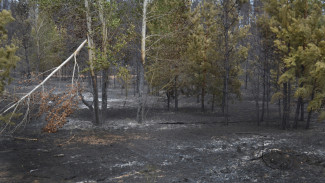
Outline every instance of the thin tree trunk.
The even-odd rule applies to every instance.
[[[225,44],[226,54],[225,58],[226,66],[226,73],[225,90],[225,121],[227,126],[229,122],[229,108],[228,97],[229,93],[228,89],[229,79],[230,66],[229,59],[229,55],[228,51],[229,53],[228,40],[228,29],[225,33]],[[227,13],[226,14],[227,16]]]
[[[308,113],[306,125],[305,129],[309,129],[310,125],[311,117],[313,111],[311,108]],[[314,84],[311,97],[311,102],[314,98],[315,90],[315,84]]]
[[[102,31],[102,52],[103,58],[106,63],[107,59],[107,37],[108,37],[107,33],[106,20],[104,14],[104,0],[100,0],[99,2],[98,0],[99,12],[99,18],[101,23]],[[108,76],[108,68],[104,68],[102,71],[102,113],[106,111],[107,109],[107,94]]]
[[[108,71],[109,70],[105,69],[102,72],[102,80],[103,78],[102,87],[102,112],[105,112],[107,109],[107,94],[108,78]]]
[[[248,79],[248,59],[246,59],[245,66],[245,89],[247,89]]]
[[[287,129],[290,125],[290,120],[291,106],[291,81],[288,81],[288,94],[287,92],[288,97],[287,110],[287,116],[286,121],[287,119]]]
[[[136,74],[137,72],[136,79],[136,93],[139,93],[139,85],[140,81],[139,83],[140,79],[139,68],[139,64],[137,61],[136,68]]]
[[[286,82],[284,83],[283,84],[283,97],[284,95],[283,102],[283,108],[282,123],[282,129],[285,130],[286,128],[287,118],[286,120],[287,116],[287,104],[288,100],[287,95],[287,82]]]
[[[92,35],[92,22],[90,14],[90,10],[88,2],[88,0],[85,0],[86,16],[87,21],[88,37],[88,45],[89,49],[88,50],[90,66],[90,70],[92,82],[93,91],[94,109],[94,114],[93,121],[94,119],[94,124],[98,125],[100,123],[99,116],[99,108],[98,93],[97,80],[97,76],[95,73],[94,68],[94,64],[93,62],[95,58],[95,54],[93,50],[94,49],[94,45]]]
[[[142,63],[142,61],[139,66],[139,85],[138,102],[137,119],[138,123],[142,123],[144,118],[144,94],[143,96],[144,88],[144,71]]]
[[[222,108],[222,114],[224,117],[225,113],[225,103],[226,89],[226,74],[225,74],[224,78],[223,82],[224,80],[223,85],[223,93],[221,106]]]
[[[28,48],[25,44],[24,49],[25,55],[25,59],[27,67],[27,72],[26,70],[27,74],[27,77],[28,79],[31,78],[31,74],[30,63],[28,53]]]
[[[127,99],[128,95],[128,84],[129,82],[126,78],[125,83],[125,96]]]
[[[200,97],[199,90],[197,96],[197,101],[195,102],[200,103]]]
[[[264,115],[265,107],[266,91],[266,70],[265,66],[266,68],[265,64],[266,60],[265,58],[263,65],[264,65],[263,68],[263,89],[262,104],[261,119],[261,121],[264,121]]]
[[[304,121],[304,102],[302,98],[301,106],[301,110],[300,114],[301,112],[300,121]]]
[[[169,91],[166,91],[167,99],[167,108],[169,112],[170,110],[170,101],[171,95]]]
[[[215,94],[212,95],[212,100],[211,111],[214,112],[214,108],[215,100]]]
[[[205,87],[202,87],[201,94],[202,98],[201,96],[201,112],[205,112]]]
[[[279,99],[278,102],[278,108],[279,118],[281,119],[282,118],[281,107],[281,99]]]
[[[267,110],[266,108],[267,114],[267,119],[269,119],[269,108],[270,94],[270,81],[269,77],[270,79],[269,74],[268,72],[267,87],[267,91],[266,95],[267,93],[266,100],[266,104]],[[269,71],[269,68],[268,69]]]
[[[36,54],[37,58],[37,72],[40,73],[40,69],[41,63],[40,65],[41,60],[40,55],[40,46],[39,35],[37,35],[37,42],[36,40],[37,50]]]
[[[177,76],[175,76],[174,87],[175,101],[175,111],[178,111],[178,95],[177,80]]]
[[[295,113],[294,123],[293,128],[295,128],[295,130],[298,126],[298,121],[300,109],[302,101],[302,97],[299,97],[297,103],[297,105]]]
[[[136,81],[136,77],[134,80],[132,76],[133,82],[133,93],[135,97],[136,95],[136,86],[137,88],[136,84],[137,85]]]
[[[256,117],[257,121],[257,126],[260,126],[260,116],[259,112],[260,114],[259,105],[259,100],[260,90],[259,92],[260,88],[259,75],[257,77],[257,89],[255,99],[256,106],[256,110],[257,118]]]
[[[140,72],[139,71],[140,76],[139,81],[140,79],[139,86],[139,102],[137,115],[137,119],[138,123],[142,123],[143,122],[144,114],[144,94],[143,96],[144,88],[144,69],[146,54],[146,25],[147,17],[146,19],[147,14],[147,10],[148,0],[144,0],[143,5],[142,27],[141,34],[141,55]]]
[[[309,129],[310,128],[310,124],[312,112],[312,111],[311,109],[308,113],[306,125],[305,129]]]

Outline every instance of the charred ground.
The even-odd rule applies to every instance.
[[[149,96],[147,102],[148,106],[145,123],[137,124],[135,120],[136,110],[136,98],[132,97],[125,99],[118,89],[110,89],[112,97],[108,101],[110,107],[103,117],[102,124],[95,127],[91,122],[91,114],[88,109],[80,107],[69,119],[68,123],[56,133],[51,134],[42,132],[41,128],[46,124],[42,119],[32,121],[24,127],[15,132],[12,136],[2,136],[0,142],[0,182],[129,182],[325,182],[325,139],[324,124],[314,121],[310,130],[299,129],[286,131],[278,129],[278,121],[276,117],[276,106],[272,106],[269,120],[257,128],[255,120],[254,103],[247,98],[231,105],[231,122],[228,126],[224,125],[222,116],[217,112],[211,112],[201,113],[194,98],[181,97],[179,112],[168,111],[164,108],[165,102],[163,97]]]

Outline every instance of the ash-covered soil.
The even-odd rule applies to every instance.
[[[232,104],[231,109],[230,124],[226,127],[220,112],[201,112],[194,98],[181,97],[180,111],[167,111],[164,107],[164,98],[150,96],[147,103],[149,107],[146,113],[146,121],[142,124],[137,124],[135,120],[136,110],[136,98],[132,97],[124,98],[120,90],[112,90],[110,94],[115,97],[109,99],[109,109],[104,113],[101,126],[94,126],[91,122],[91,113],[82,107],[71,116],[68,123],[55,134],[42,133],[41,129],[46,123],[40,119],[33,121],[17,131],[11,136],[0,136],[0,182],[15,182],[19,183],[30,182],[42,182],[46,183],[57,182],[131,182],[164,182],[168,183],[177,182],[271,182],[325,182],[325,135],[323,123],[313,122],[311,130],[304,130],[301,123],[301,129],[284,131],[277,128],[276,106],[271,106],[270,120],[257,127],[255,121],[254,103],[246,100]]]

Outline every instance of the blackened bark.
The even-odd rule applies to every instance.
[[[301,112],[300,121],[304,121],[304,102],[302,99],[301,107],[301,111],[300,114]]]
[[[102,112],[105,112],[107,109],[107,92],[108,80],[109,82],[108,77],[108,70],[106,69],[105,68],[102,72]]]
[[[200,94],[198,92],[197,97],[197,103],[200,103]]]
[[[171,95],[169,91],[166,91],[167,101],[167,106],[168,112],[170,109],[170,101]]]
[[[263,75],[263,89],[262,104],[261,119],[261,121],[264,121],[264,115],[265,107],[266,91],[266,67],[265,65],[266,59],[264,60]]]
[[[298,121],[300,109],[302,102],[302,97],[299,97],[297,103],[297,105],[295,113],[294,123],[293,128],[295,128],[295,130],[298,126]]]
[[[97,76],[96,74],[92,75],[94,74],[91,75],[93,87],[93,94],[94,100],[93,98],[94,106],[94,115],[93,120],[94,118],[94,123],[98,125],[100,123],[99,114],[99,108],[98,91],[97,80]]]
[[[259,101],[260,87],[259,76],[257,76],[257,89],[255,99],[256,109],[257,119],[256,117],[257,121],[257,125],[260,126],[260,116],[259,112],[260,114],[259,105]]]

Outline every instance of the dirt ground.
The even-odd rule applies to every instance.
[[[22,183],[26,182],[43,183],[60,182],[64,183],[117,182],[162,182],[171,183],[176,182],[284,182],[325,182],[325,124],[313,121],[311,130],[303,130],[304,122],[300,122],[302,129],[282,131],[278,129],[276,106],[271,106],[270,118],[259,127],[256,126],[254,108],[255,104],[247,98],[231,105],[230,125],[226,126],[220,112],[200,112],[199,106],[194,99],[183,96],[180,100],[180,108],[178,112],[165,110],[164,96],[158,97],[149,97],[147,101],[146,121],[142,124],[137,124],[135,120],[136,110],[136,98],[132,96],[126,98],[120,93],[120,89],[110,89],[109,108],[105,113],[101,125],[95,127],[91,122],[91,113],[80,105],[80,109],[73,114],[66,125],[55,134],[44,133],[40,130],[46,122],[39,120],[35,120],[18,130],[11,136],[0,136],[0,183]]]

